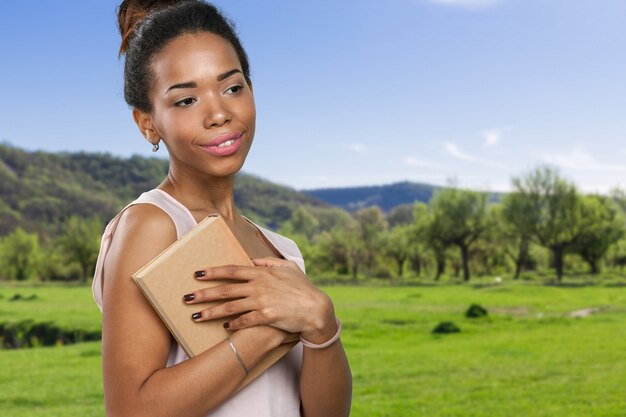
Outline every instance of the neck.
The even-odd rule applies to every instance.
[[[224,218],[227,223],[237,223],[242,219],[235,205],[234,198],[234,189],[235,173],[222,177],[208,177],[204,175],[200,178],[193,175],[181,175],[171,165],[166,179],[158,187],[164,191],[167,192],[184,205],[193,213],[199,212],[204,214],[217,213]]]

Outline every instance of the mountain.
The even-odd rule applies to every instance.
[[[142,193],[157,186],[167,174],[168,162],[162,159],[135,156],[123,158],[101,153],[53,153],[38,151],[31,152],[6,144],[0,144],[0,236],[7,234],[19,226],[29,231],[38,231],[43,237],[56,235],[64,221],[72,215],[83,217],[98,216],[105,224],[123,207]],[[310,208],[312,212],[321,213],[334,209],[317,199],[288,187],[277,185],[252,175],[241,172],[237,174],[235,185],[235,200],[240,211],[255,222],[274,229],[290,217],[293,210],[301,205]]]
[[[387,185],[318,189],[302,190],[302,192],[332,205],[337,206],[349,211],[355,211],[362,208],[374,205],[379,206],[383,211],[388,212],[396,206],[403,204],[411,204],[417,200],[425,203],[429,202],[434,192],[441,188],[433,185],[405,181]]]
[[[416,200],[427,204],[430,200],[435,192],[443,187],[428,184],[405,181],[387,185],[353,187],[335,188],[311,189],[301,191],[313,197],[323,201],[331,205],[339,207],[352,212],[365,207],[377,205],[385,212],[388,212],[396,206],[406,204],[413,204]],[[501,193],[491,193],[489,196],[489,201],[494,202],[500,201]]]

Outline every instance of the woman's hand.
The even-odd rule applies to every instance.
[[[270,337],[268,338],[272,341],[268,344],[273,347],[276,342],[276,346],[282,344],[294,342],[298,341],[300,336],[298,333],[291,333],[281,329],[275,327],[269,326],[256,326],[242,329],[241,330],[255,335],[255,337],[259,337],[263,340],[269,340],[265,337]]]
[[[272,257],[253,259],[254,267],[231,265],[212,267],[196,272],[196,279],[206,281],[227,279],[237,281],[193,292],[193,300],[185,302],[191,304],[220,301],[225,302],[203,310],[198,310],[199,316],[196,321],[211,320],[240,314],[240,316],[226,323],[225,327],[234,330],[261,325],[272,326],[290,333],[299,333],[308,340],[318,343],[329,339],[337,330],[333,306],[329,297],[310,283],[306,276],[294,262]]]

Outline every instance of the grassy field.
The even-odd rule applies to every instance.
[[[354,376],[353,417],[422,416],[437,417],[470,416],[581,417],[626,415],[626,397],[623,388],[626,377],[626,338],[622,335],[626,324],[626,287],[582,286],[562,287],[517,283],[496,286],[458,285],[391,287],[326,287],[344,324],[342,339],[348,353]],[[0,351],[0,408],[2,416],[103,416],[100,345],[97,341],[68,346]],[[63,326],[92,328],[100,326],[100,314],[87,287],[0,287],[0,322],[30,318],[40,321],[54,321]],[[455,322],[463,331],[457,334],[434,336],[430,332],[435,325],[443,320]],[[466,319],[463,313],[471,303],[479,303],[489,310],[489,318]],[[584,318],[571,318],[570,312],[590,307],[599,309],[595,314]],[[37,296],[33,301],[8,301],[16,294]]]

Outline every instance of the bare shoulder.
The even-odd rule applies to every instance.
[[[126,209],[121,215],[105,261],[104,274],[108,279],[124,276],[128,278],[155,256],[174,242],[177,238],[176,230],[173,221],[163,210],[151,204],[136,204]]]
[[[107,293],[112,292],[116,298],[126,286],[130,286],[130,290],[137,290],[132,279],[133,274],[176,240],[177,236],[175,226],[169,216],[159,208],[151,204],[136,204],[126,209],[121,215],[105,260],[103,277],[104,281],[103,288],[103,312],[107,301]]]
[[[175,226],[171,218],[162,210],[158,207],[152,204],[136,204],[127,208],[121,215],[116,231],[116,235],[120,233],[125,237],[137,236],[139,238],[144,238],[148,237],[155,240],[155,242],[166,241],[170,244],[177,239]]]

